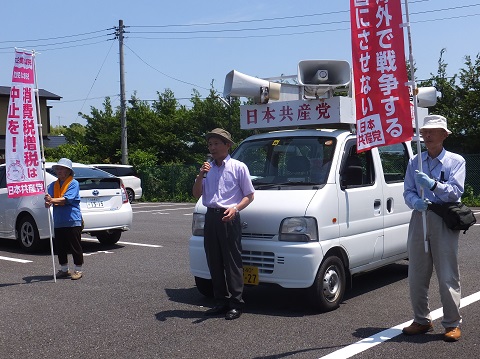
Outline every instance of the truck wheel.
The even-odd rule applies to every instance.
[[[195,281],[198,291],[203,295],[210,298],[214,297],[213,293],[213,289],[212,280],[210,279],[206,279],[198,277],[195,276]]]
[[[20,218],[17,224],[16,231],[17,239],[21,246],[24,251],[29,252],[34,252],[41,248],[41,244],[38,229],[34,220],[30,215],[25,215]]]
[[[326,258],[321,265],[314,282],[310,289],[314,307],[324,312],[331,311],[337,309],[344,296],[346,285],[345,269],[342,261],[337,256],[331,256]]]
[[[122,232],[121,230],[107,230],[103,231],[95,232],[95,235],[100,243],[103,244],[108,245],[112,245],[118,242],[121,236]]]

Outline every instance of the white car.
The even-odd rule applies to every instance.
[[[140,199],[142,196],[142,191],[141,180],[131,165],[113,164],[93,164],[93,166],[121,178],[125,186],[128,196],[130,202]]]
[[[84,221],[84,232],[96,237],[102,244],[113,244],[119,241],[122,232],[130,229],[133,217],[132,210],[126,191],[121,179],[92,166],[73,162],[74,178],[80,182],[81,210]],[[0,238],[17,239],[24,250],[30,252],[41,248],[46,239],[50,238],[49,221],[48,217],[49,212],[44,206],[43,194],[39,195],[14,198],[8,198],[6,186],[6,168],[4,163],[0,168]],[[52,167],[56,162],[47,162],[45,166],[47,186],[56,180]]]

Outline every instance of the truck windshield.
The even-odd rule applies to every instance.
[[[248,166],[253,183],[256,188],[272,185],[320,185],[326,182],[330,169],[336,142],[335,138],[329,137],[280,137],[254,140],[243,142],[231,156],[243,162]]]

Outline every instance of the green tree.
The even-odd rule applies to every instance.
[[[460,75],[456,74],[450,77],[447,76],[447,65],[442,57],[447,49],[442,49],[440,53],[438,64],[437,75],[431,74],[431,79],[422,82],[419,86],[434,86],[442,95],[435,106],[429,109],[429,112],[442,115],[448,119],[448,126],[452,133],[447,139],[445,143],[448,148],[454,151],[462,153],[476,153],[480,152],[480,145],[477,139],[480,135],[480,128],[479,124],[480,116],[480,55],[477,55],[474,63],[469,56],[465,56],[465,64],[466,68],[460,69]]]
[[[103,103],[104,109],[103,111],[99,110],[94,107],[91,107],[91,115],[80,114],[87,122],[85,136],[85,143],[90,150],[91,157],[95,158],[95,161],[107,160],[105,162],[116,163],[121,160],[121,153],[119,157],[119,150],[121,147],[121,129],[119,111],[114,111],[111,105],[110,99],[108,96]]]
[[[93,163],[96,159],[90,155],[90,151],[89,147],[83,144],[73,144],[67,143],[54,148],[45,148],[44,151],[45,157],[47,161],[55,162],[62,158],[69,158],[74,162],[89,163]]]
[[[73,144],[85,144],[86,132],[86,127],[78,123],[72,123],[69,127],[65,127],[63,133],[68,143]]]

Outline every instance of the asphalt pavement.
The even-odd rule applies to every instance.
[[[246,311],[238,320],[227,321],[222,317],[204,317],[204,311],[215,303],[198,293],[189,270],[188,249],[193,203],[134,203],[133,230],[124,233],[118,244],[106,247],[86,235],[82,244],[85,252],[84,277],[77,281],[62,279],[53,280],[52,259],[48,248],[37,254],[24,254],[13,241],[0,239],[0,358],[236,358],[240,359],[307,358],[476,358],[480,341],[477,330],[480,326],[479,302],[480,284],[478,277],[480,270],[480,226],[476,225],[461,237],[459,251],[462,287],[463,338],[457,343],[443,343],[440,319],[434,320],[435,332],[415,337],[402,336],[398,327],[412,319],[408,291],[407,277],[408,261],[403,261],[354,278],[353,287],[346,295],[339,309],[328,313],[317,313],[308,306],[304,290],[285,289],[274,286],[248,287],[245,292]],[[436,281],[433,276],[430,297],[432,311],[441,308]]]

